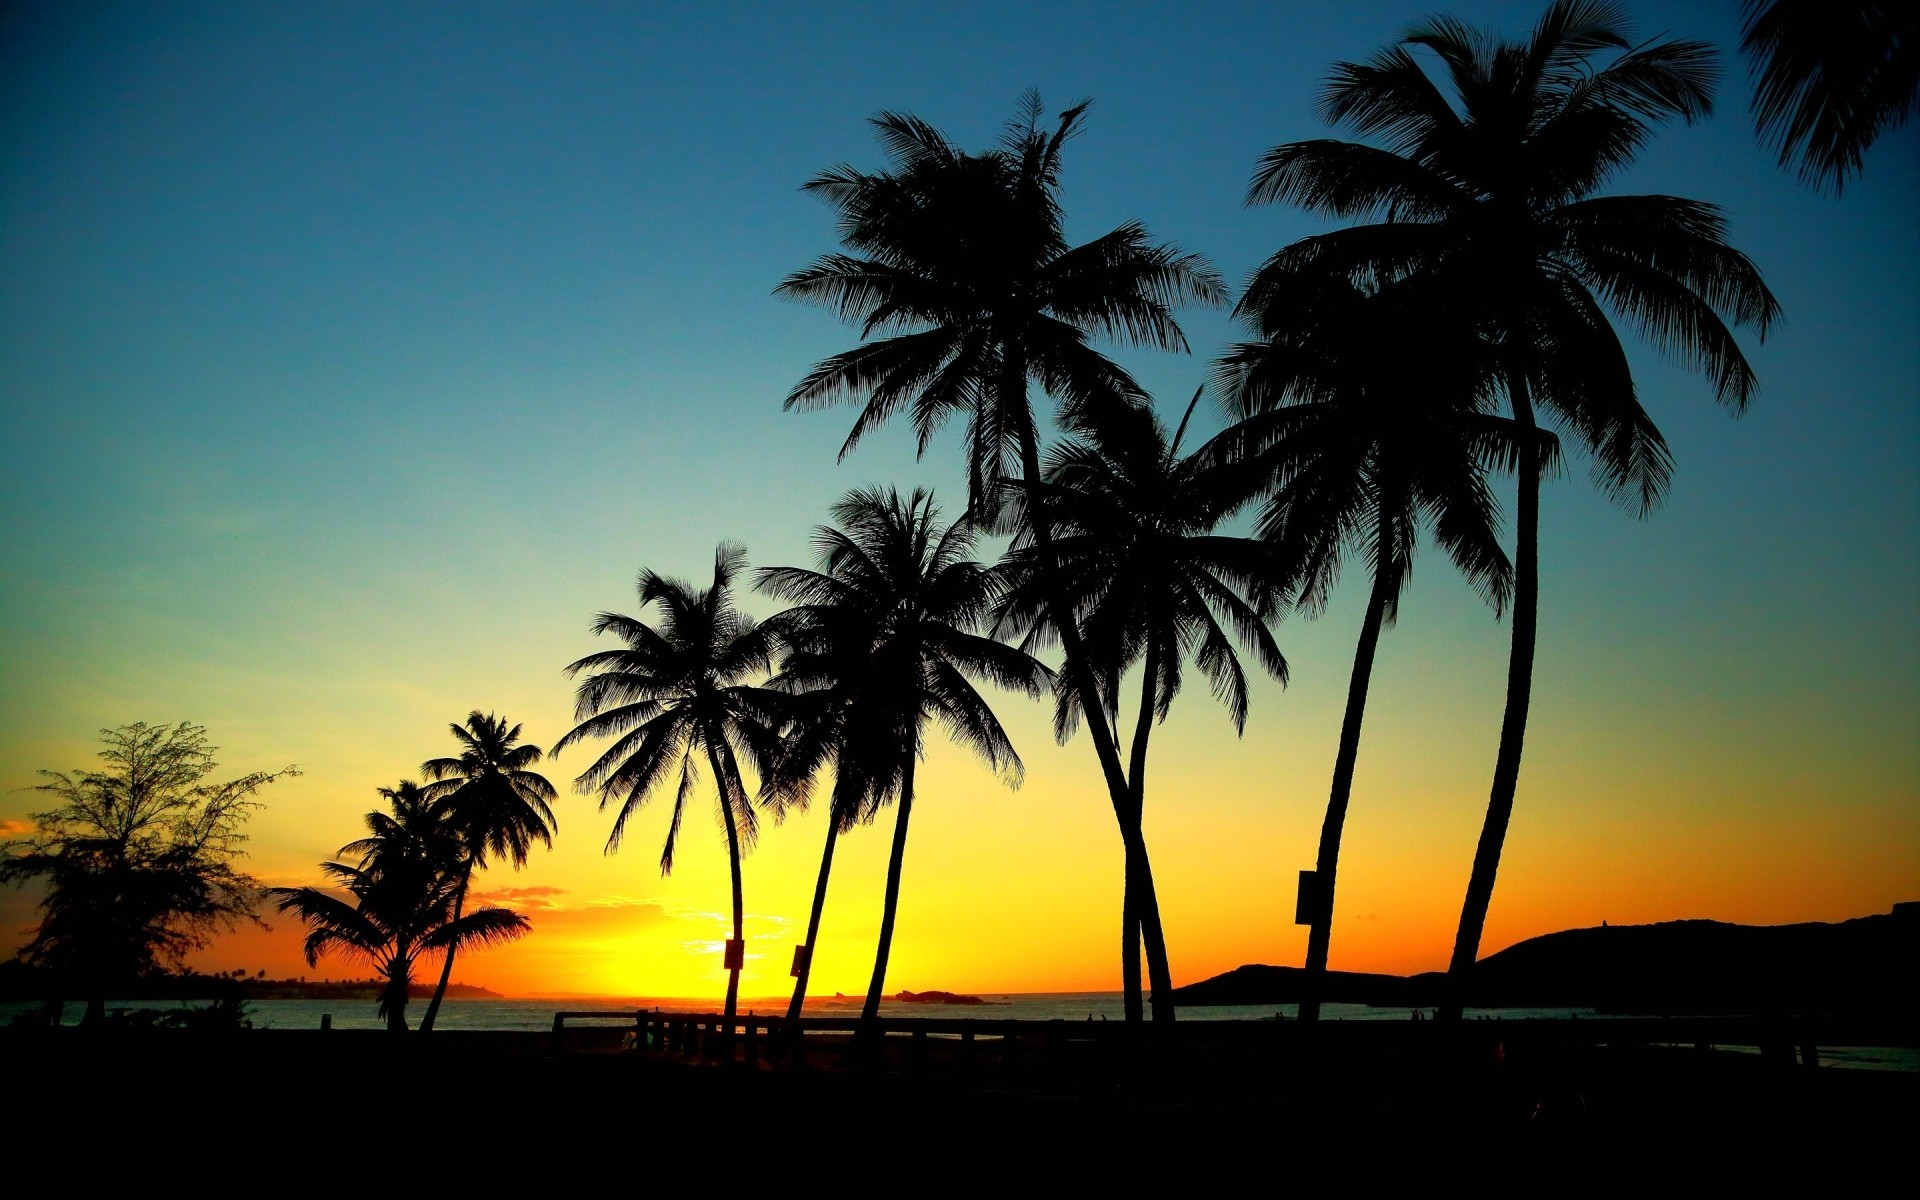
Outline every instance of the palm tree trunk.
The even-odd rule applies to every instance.
[[[875,966],[862,1012],[862,1040],[870,1040],[876,1032],[897,909],[901,877],[913,796],[917,747],[909,747],[904,767],[883,903],[883,913],[876,954]]]
[[[403,956],[397,956],[387,965],[387,979],[382,992],[382,1006],[385,1011],[387,1033],[396,1034],[406,1033],[405,1011],[410,998],[411,974],[411,959]]]
[[[1381,553],[1356,649],[1327,808],[1320,836],[1315,872],[1317,908],[1312,915],[1299,1010],[1301,1021],[1317,1021],[1324,992],[1339,854],[1354,774],[1371,674],[1388,599],[1393,589],[1384,552],[1386,533],[1383,510]]]
[[[1089,702],[1081,706],[1084,723],[1095,748],[1124,839],[1129,839],[1124,890],[1131,902],[1142,928],[1157,931],[1147,937],[1146,952],[1150,977],[1168,975],[1163,939],[1159,935],[1157,900],[1134,874],[1145,860],[1144,845],[1135,853],[1127,819],[1130,791],[1114,732],[1108,724],[1077,627],[1070,618],[1058,623],[1065,667],[1076,675],[1075,685]],[[1030,415],[1020,431],[1020,450],[1029,517],[1041,555],[1042,570],[1048,583],[1049,600],[1058,614],[1067,612],[1057,589],[1053,534],[1040,485],[1041,477],[1036,436]],[[1123,954],[1123,983],[1129,1020],[1140,1020],[1139,975],[1126,972]],[[1018,356],[1009,350],[1008,380],[1002,386],[1016,386],[1025,393],[1025,364],[1012,362]]]
[[[737,825],[732,806],[732,799],[736,782],[725,768],[713,743],[708,741],[708,757],[716,776],[728,849],[731,880],[732,918],[732,940],[739,945],[743,943],[743,920],[744,912],[741,861]],[[724,1002],[723,1017],[731,1032],[731,1022],[736,1017],[740,967],[728,967],[728,984]]]
[[[457,949],[457,942],[448,945],[443,962],[443,966],[433,994],[418,1028],[421,1033],[431,1032],[444,995],[448,987]],[[453,919],[457,923],[463,914],[464,902],[474,867],[473,860],[469,857],[463,865],[461,881],[456,891]]]
[[[1142,670],[1141,695],[1130,759],[1128,808],[1123,817],[1123,837],[1127,858],[1127,893],[1141,937],[1145,940],[1153,1018],[1156,1022],[1174,1020],[1170,967],[1144,837],[1144,785],[1149,739],[1158,706],[1158,674],[1163,647],[1158,638],[1149,635]],[[1138,989],[1138,966],[1129,975],[1130,982]],[[1130,943],[1135,935],[1129,930]]]
[[[800,964],[787,1016],[788,1020],[796,1020],[800,1017],[808,982],[837,840],[839,821],[837,806],[830,806],[829,826],[814,892],[805,942],[805,956]]]
[[[1541,477],[1541,458],[1526,380],[1516,373],[1508,381],[1515,422],[1521,429],[1516,510],[1514,617],[1506,703],[1488,808],[1477,847],[1452,954],[1443,1001],[1438,1015],[1445,1020],[1460,1020],[1469,974],[1475,964],[1516,792],[1529,707],[1537,625],[1539,496]]]

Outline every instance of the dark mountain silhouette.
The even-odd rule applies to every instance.
[[[1478,1007],[1578,1006],[1622,1013],[1849,1013],[1909,1017],[1916,1009],[1915,963],[1920,961],[1920,903],[1902,903],[1890,913],[1834,923],[1749,926],[1700,919],[1570,930],[1528,939],[1474,964],[1465,1002]],[[1301,994],[1301,968],[1251,965],[1173,991],[1179,1005],[1295,1003]],[[1408,977],[1329,971],[1325,999],[1338,1002],[1413,1007],[1439,1004],[1444,975],[1436,972]]]

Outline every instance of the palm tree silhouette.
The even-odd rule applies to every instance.
[[[1851,4],[1820,0],[1743,0],[1742,45],[1754,83],[1751,111],[1760,140],[1775,151],[1782,169],[1797,163],[1802,182],[1840,195],[1848,179],[1862,173],[1865,153],[1881,135],[1901,126],[1912,114],[1920,94],[1920,7],[1869,0]]]
[[[1030,493],[1042,483],[1039,436],[1027,393],[1031,381],[1055,399],[1057,421],[1071,428],[1102,409],[1147,403],[1145,393],[1123,369],[1087,344],[1094,334],[1125,343],[1185,352],[1187,343],[1171,313],[1175,304],[1223,302],[1225,289],[1206,260],[1151,241],[1144,225],[1131,221],[1080,247],[1067,244],[1059,199],[1060,149],[1079,130],[1086,103],[1065,111],[1052,131],[1042,128],[1040,98],[1029,92],[995,151],[968,155],[916,116],[884,112],[871,121],[891,161],[891,171],[868,174],[844,165],[827,170],[804,187],[837,207],[841,240],[852,253],[828,255],[782,281],[775,293],[821,304],[860,327],[865,344],[822,361],[788,394],[787,408],[815,408],[843,401],[863,402],[842,456],[869,431],[906,409],[923,452],[935,432],[956,412],[965,417],[969,520],[984,517],[997,485],[1016,463]],[[1115,733],[1097,705],[1085,719],[1117,818],[1125,830],[1129,791]],[[1044,506],[1030,494],[1027,510],[1043,560],[1050,553],[1051,531]],[[1068,663],[1085,662],[1075,629],[1060,631]],[[1084,679],[1077,690],[1095,695],[1097,683]]]
[[[1248,202],[1291,201],[1333,216],[1387,218],[1304,240],[1281,251],[1268,265],[1292,270],[1314,264],[1364,283],[1425,274],[1456,312],[1472,313],[1478,337],[1492,343],[1517,436],[1515,591],[1507,699],[1490,798],[1449,966],[1456,986],[1445,1012],[1458,1016],[1459,985],[1475,960],[1516,790],[1529,702],[1537,615],[1537,546],[1542,443],[1531,435],[1538,410],[1573,433],[1593,457],[1596,483],[1643,515],[1658,501],[1671,471],[1665,442],[1640,404],[1610,311],[1637,327],[1642,336],[1710,376],[1719,402],[1738,413],[1756,389],[1754,374],[1725,322],[1753,325],[1763,337],[1778,308],[1751,261],[1724,242],[1725,220],[1713,205],[1669,196],[1596,196],[1596,190],[1629,162],[1660,121],[1708,113],[1713,53],[1704,43],[1675,40],[1633,44],[1621,9],[1595,0],[1555,0],[1525,43],[1505,43],[1450,18],[1433,18],[1363,64],[1339,63],[1321,97],[1322,116],[1387,142],[1386,147],[1323,139],[1285,144],[1265,154],[1250,185]],[[1442,92],[1411,52],[1418,47],[1436,55],[1453,93]]]
[[[451,954],[460,944],[499,944],[521,938],[531,927],[525,917],[504,908],[490,907],[455,916],[453,899],[460,886],[461,848],[440,806],[433,804],[417,784],[406,780],[393,789],[378,789],[393,811],[367,813],[368,835],[341,848],[341,856],[359,855],[359,862],[326,861],[320,866],[336,887],[352,896],[351,903],[330,891],[312,887],[275,887],[264,890],[281,912],[296,915],[309,928],[303,948],[310,967],[334,949],[369,962],[384,979],[378,1011],[392,1033],[404,1032],[414,965],[420,956],[437,952]]]
[[[740,859],[756,843],[758,820],[741,773],[742,757],[762,776],[775,758],[784,697],[752,682],[769,671],[773,642],[754,620],[735,608],[730,585],[745,565],[745,550],[723,542],[716,552],[711,586],[702,588],[643,569],[637,581],[641,608],[657,604],[662,612],[657,626],[611,611],[598,614],[591,627],[594,634],[613,633],[626,646],[585,656],[566,667],[568,676],[584,676],[576,688],[575,727],[554,744],[553,755],[587,737],[612,737],[613,742],[574,782],[582,793],[599,793],[601,809],[618,804],[605,852],[616,852],[629,820],[677,766],[678,785],[661,859],[661,874],[670,874],[685,806],[699,775],[696,756],[704,756],[712,772],[729,856],[732,903],[732,935],[725,960],[729,976],[723,1015],[730,1021],[736,1016],[739,978],[744,960],[744,908]]]
[[[556,825],[549,803],[557,794],[549,781],[529,768],[543,757],[539,747],[518,743],[522,726],[508,727],[503,718],[473,710],[465,723],[448,727],[463,748],[457,757],[432,759],[422,765],[422,774],[431,782],[423,789],[428,798],[445,806],[447,821],[459,844],[458,883],[454,899],[454,918],[461,916],[473,873],[484,868],[489,857],[507,860],[517,870],[524,866],[535,839],[550,848]],[[451,976],[455,954],[450,947],[419,1029],[431,1032]]]
[[[819,571],[787,567],[761,569],[756,578],[761,589],[795,604],[777,617],[780,638],[790,647],[779,682],[822,698],[780,774],[793,779],[830,756],[836,771],[835,799],[808,932],[808,958],[814,943],[837,830],[898,797],[875,965],[861,1016],[871,1030],[882,1000],[925,727],[933,719],[1017,787],[1021,762],[990,706],[969,681],[969,675],[1038,698],[1050,677],[1044,666],[1020,650],[976,632],[987,624],[1001,589],[996,573],[969,558],[977,533],[966,520],[942,527],[931,494],[917,489],[904,499],[893,488],[851,491],[831,509],[838,526],[816,529]],[[798,1015],[803,974],[790,1014]]]
[[[1172,1014],[1172,986],[1142,823],[1150,735],[1155,722],[1164,720],[1182,684],[1182,663],[1189,658],[1199,666],[1240,732],[1248,711],[1247,682],[1233,645],[1244,644],[1268,673],[1285,682],[1287,666],[1266,624],[1275,558],[1258,542],[1213,533],[1216,524],[1244,500],[1240,465],[1203,455],[1180,456],[1180,444],[1201,392],[1197,390],[1172,438],[1150,409],[1118,408],[1089,421],[1084,435],[1051,448],[1042,495],[1055,525],[1051,581],[1038,554],[1031,527],[1016,541],[1010,565],[1021,581],[1001,607],[999,629],[1025,635],[1024,647],[1048,644],[1069,625],[1076,629],[1089,669],[1063,672],[1056,690],[1056,732],[1064,741],[1089,709],[1098,708],[1117,731],[1120,727],[1122,675],[1138,665],[1140,690],[1127,769],[1127,804],[1122,821],[1127,893],[1123,901],[1123,976],[1129,1017],[1140,1007],[1140,947],[1146,941],[1155,1013]]]
[[[1315,890],[1298,1016],[1316,1021],[1323,996],[1341,844],[1379,635],[1394,623],[1422,527],[1426,525],[1462,574],[1500,613],[1510,596],[1513,570],[1497,539],[1500,511],[1486,481],[1486,461],[1512,462],[1517,455],[1511,424],[1491,414],[1493,366],[1471,327],[1447,320],[1445,307],[1421,295],[1419,276],[1368,295],[1346,278],[1269,269],[1257,275],[1235,314],[1262,339],[1230,348],[1216,374],[1240,420],[1208,448],[1249,470],[1249,482],[1266,494],[1258,525],[1285,571],[1284,591],[1310,617],[1323,613],[1344,559],[1359,556],[1368,566],[1371,584],[1356,649],[1314,874]],[[1536,430],[1549,463],[1558,450],[1551,436]]]

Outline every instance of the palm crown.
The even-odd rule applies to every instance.
[[[424,789],[429,799],[450,801],[450,818],[463,834],[476,867],[483,866],[489,855],[523,867],[535,840],[550,847],[556,824],[549,802],[557,797],[551,782],[530,768],[543,758],[538,746],[519,743],[521,725],[508,726],[504,718],[474,710],[464,724],[450,724],[449,729],[462,748],[458,756],[432,759],[422,765],[422,772],[431,783]]]
[[[1233,644],[1244,644],[1268,673],[1285,682],[1288,668],[1266,624],[1278,562],[1266,547],[1243,538],[1215,534],[1215,526],[1243,501],[1242,465],[1199,454],[1180,456],[1180,443],[1193,410],[1191,403],[1179,429],[1170,435],[1150,409],[1120,409],[1090,423],[1084,437],[1066,441],[1050,449],[1043,499],[1055,524],[1056,574],[1048,582],[1030,532],[1017,539],[1011,561],[1020,583],[1000,609],[1000,629],[1024,633],[1029,645],[1045,645],[1058,640],[1060,624],[1069,620],[1078,629],[1093,671],[1061,674],[1055,732],[1067,738],[1088,698],[1080,695],[1075,679],[1096,679],[1105,711],[1117,716],[1120,675],[1130,667],[1144,663],[1143,708],[1163,720],[1181,687],[1184,660],[1198,665],[1239,730],[1249,711],[1247,681]],[[1054,597],[1070,597],[1071,612],[1057,611]]]
[[[759,823],[737,767],[741,757],[759,770],[774,759],[781,695],[749,682],[770,670],[773,643],[757,624],[734,605],[729,586],[745,565],[745,550],[723,543],[716,554],[712,586],[703,589],[644,570],[638,584],[641,607],[658,604],[661,614],[657,626],[619,613],[601,612],[590,626],[594,634],[614,633],[626,646],[585,656],[567,667],[568,675],[583,677],[576,690],[576,725],[554,745],[554,754],[587,737],[613,738],[611,745],[575,780],[581,791],[599,793],[602,810],[614,803],[618,810],[605,847],[617,850],[629,820],[677,766],[680,780],[661,858],[662,874],[670,873],[685,804],[698,775],[696,755],[709,756],[728,821],[734,823],[743,850],[753,845]]]
[[[1538,404],[1595,455],[1595,478],[1605,490],[1644,509],[1658,501],[1671,471],[1665,443],[1636,399],[1625,355],[1607,313],[1617,313],[1653,343],[1708,373],[1720,402],[1739,410],[1755,389],[1753,373],[1721,314],[1765,331],[1778,309],[1750,260],[1724,243],[1725,221],[1717,206],[1670,196],[1597,196],[1593,193],[1633,159],[1660,120],[1705,116],[1715,75],[1710,48],[1692,40],[1632,45],[1619,8],[1592,0],[1561,0],[1549,9],[1527,44],[1503,44],[1451,19],[1435,18],[1363,64],[1339,64],[1323,95],[1321,113],[1387,145],[1321,140],[1283,144],[1264,155],[1249,190],[1249,202],[1290,201],[1334,216],[1388,218],[1294,243],[1264,264],[1241,303],[1242,311],[1266,309],[1291,278],[1310,267],[1346,275],[1369,290],[1420,271],[1443,282],[1451,307],[1478,316],[1481,335],[1499,344],[1509,384],[1527,387],[1516,407]],[[1437,55],[1454,95],[1443,93],[1412,53],[1417,46]]]
[[[1201,257],[1153,243],[1142,223],[1128,222],[1091,242],[1071,247],[1064,237],[1058,194],[1061,146],[1078,131],[1085,103],[1063,113],[1054,131],[1042,129],[1040,99],[1030,93],[997,150],[975,155],[959,151],[927,123],[909,115],[883,112],[872,123],[892,162],[887,172],[863,173],[843,164],[809,181],[804,189],[836,205],[841,239],[852,253],[827,255],[781,282],[776,293],[817,302],[859,326],[868,343],[820,362],[788,395],[787,407],[817,407],[845,399],[865,401],[841,453],[849,451],[865,433],[908,408],[922,451],[947,417],[960,412],[966,420],[970,512],[978,511],[993,486],[1037,439],[1025,391],[1030,378],[1056,399],[1067,423],[1114,401],[1142,403],[1145,394],[1127,373],[1089,345],[1090,334],[1163,349],[1187,349],[1171,309],[1182,302],[1220,303],[1225,293],[1217,275]]]

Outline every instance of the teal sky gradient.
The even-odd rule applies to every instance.
[[[0,21],[0,821],[36,808],[34,769],[86,763],[100,726],[187,718],[205,724],[234,771],[298,762],[309,773],[286,789],[304,815],[260,822],[255,849],[262,873],[297,873],[353,835],[374,791],[445,751],[444,725],[475,707],[506,713],[547,746],[567,727],[571,688],[558,668],[596,647],[585,626],[597,609],[632,611],[638,567],[702,580],[719,539],[745,542],[756,565],[809,563],[808,533],[845,489],[872,482],[933,486],[958,511],[958,427],[918,462],[906,426],[885,429],[835,465],[853,411],[783,414],[780,399],[814,362],[856,341],[830,314],[773,298],[779,279],[836,247],[830,211],[797,189],[830,164],[882,165],[865,119],[884,108],[917,113],[969,149],[991,144],[1029,86],[1055,111],[1091,97],[1087,130],[1066,152],[1068,234],[1082,242],[1129,218],[1214,262],[1235,292],[1266,254],[1327,225],[1298,211],[1240,203],[1257,156],[1277,143],[1327,135],[1313,101],[1331,63],[1368,55],[1429,10],[1523,37],[1540,4],[1375,2],[1332,4],[12,4]],[[1739,421],[1715,407],[1708,384],[1629,337],[1644,402],[1670,440],[1677,466],[1667,503],[1642,522],[1596,495],[1579,460],[1546,491],[1537,697],[1509,863],[1524,890],[1528,854],[1580,856],[1580,829],[1621,827],[1620,843],[1669,841],[1676,821],[1730,844],[1772,821],[1805,831],[1808,877],[1839,879],[1869,844],[1885,859],[1881,900],[1920,899],[1920,126],[1887,137],[1841,200],[1809,193],[1754,143],[1734,1],[1633,6],[1641,35],[1704,37],[1723,49],[1717,114],[1694,127],[1669,127],[1610,192],[1667,192],[1719,203],[1786,314],[1764,346],[1743,333],[1762,391]],[[1384,798],[1356,827],[1354,854],[1392,843],[1398,804],[1452,807],[1437,911],[1455,913],[1492,760],[1507,634],[1429,548],[1381,658],[1361,771]],[[1283,881],[1311,855],[1360,603],[1356,568],[1327,617],[1280,627],[1296,682],[1259,691],[1245,749],[1197,684],[1183,701],[1156,777],[1206,798],[1209,821],[1258,805],[1287,829],[1271,873]],[[1219,311],[1182,314],[1194,355],[1116,354],[1174,414],[1236,331]],[[1766,904],[1663,915],[1840,918],[1886,907],[1833,884],[1779,877]],[[1052,749],[1042,709],[1009,716],[1041,804],[1054,780],[1093,786],[1087,748]],[[564,834],[599,844],[606,821],[570,799]],[[0,896],[0,953],[11,946],[20,898]],[[653,888],[649,847],[619,869]],[[1113,836],[1091,809],[1087,838]]]

